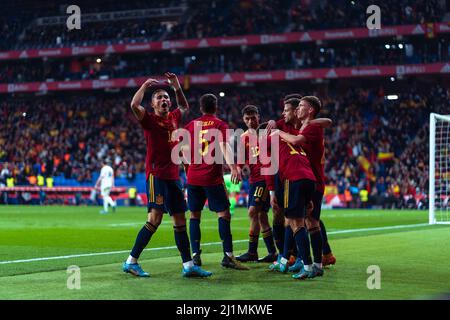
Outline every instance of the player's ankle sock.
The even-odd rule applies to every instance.
[[[315,261],[313,265],[320,269],[322,269],[323,265],[322,267],[322,263],[317,263]]]
[[[321,219],[320,222],[320,226],[322,238],[323,244],[323,254],[325,255],[331,253],[331,249],[328,242],[327,233],[324,225]]]
[[[186,226],[184,225],[182,226],[174,226],[174,232],[175,240],[176,244],[181,256],[183,263],[187,262],[191,260],[192,260],[190,252],[189,243],[189,239],[186,230]]]
[[[226,252],[233,252],[232,238],[230,225],[230,221],[221,217],[218,219],[219,233],[220,237],[223,243],[223,251]]]
[[[128,259],[126,261],[127,264],[133,264],[137,263],[137,259],[130,255],[129,255]]]
[[[302,228],[297,229],[294,235],[294,237],[297,247],[299,256],[303,261],[305,265],[312,265],[310,250],[310,245],[307,232],[305,227],[300,227]]]
[[[230,207],[230,214],[234,214],[236,205],[237,202],[235,197],[229,197]]]
[[[292,247],[292,243],[294,242],[293,233],[293,232],[290,226],[286,226],[285,231],[284,246],[282,256],[287,259],[289,259],[289,252]]]
[[[257,235],[250,233],[249,236],[249,247],[248,252],[254,254],[258,253],[257,252],[259,236],[257,233]]]
[[[194,266],[194,264],[192,260],[185,262],[183,262],[183,267],[186,269],[190,268]]]
[[[271,228],[268,229],[262,232],[264,242],[268,251],[268,252],[272,254],[276,252],[273,235],[272,230]]]
[[[307,231],[309,232],[309,233],[314,260],[315,263],[321,263],[322,259],[322,236],[319,228],[317,227],[318,228],[313,228]]]
[[[105,198],[103,201],[103,210],[104,212],[108,212],[108,203]]]
[[[278,225],[274,224],[273,227],[273,235],[276,246],[279,252],[282,253],[284,249],[284,243],[285,231],[285,227],[282,225]]]
[[[149,222],[147,222],[142,228],[139,232],[135,241],[135,243],[130,255],[138,259],[140,255],[149,242],[152,236],[156,231],[157,229],[158,228]]]
[[[195,219],[191,218],[190,220],[189,229],[191,245],[193,254],[199,253],[200,251],[201,230],[200,227],[200,219]]]

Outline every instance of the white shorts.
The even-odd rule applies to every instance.
[[[111,191],[111,187],[107,187],[102,189],[101,188],[101,193],[102,197],[109,196]]]

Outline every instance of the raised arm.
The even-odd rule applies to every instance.
[[[131,104],[131,108],[137,120],[140,121],[142,120],[145,114],[145,108],[141,105],[146,89],[158,83],[159,82],[155,79],[148,78],[142,85],[138,90],[133,97]]]
[[[168,72],[164,74],[167,78],[169,83],[175,91],[177,104],[180,109],[182,116],[183,116],[187,113],[189,109],[189,105],[184,94],[178,79],[176,75],[172,73]]]
[[[321,128],[327,128],[331,127],[332,123],[333,123],[331,119],[327,118],[317,118],[312,120],[308,123],[313,124],[317,124],[321,126],[323,127]]]

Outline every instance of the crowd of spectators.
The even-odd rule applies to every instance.
[[[366,27],[367,14],[365,9],[374,2],[367,0],[350,1],[332,0],[313,1],[309,0],[215,0],[211,1],[189,0],[182,2],[169,1],[147,2],[141,0],[131,1],[121,4],[115,1],[106,1],[102,4],[97,2],[90,3],[86,1],[80,4],[83,13],[89,13],[177,6],[182,5],[187,7],[187,11],[180,16],[158,19],[138,18],[131,20],[102,21],[83,24],[83,29],[69,31],[65,24],[61,25],[37,26],[33,21],[38,17],[67,15],[65,6],[43,5],[34,12],[32,5],[23,11],[21,7],[13,8],[4,12],[5,17],[0,19],[0,29],[2,36],[0,40],[0,50],[20,49],[128,42],[229,36],[248,34],[265,34],[311,30],[362,27]],[[381,25],[399,25],[441,21],[448,9],[443,0],[397,0],[377,2],[381,10]]]
[[[184,51],[169,55],[165,52],[158,52],[151,55],[145,54],[123,55],[117,54],[99,57],[94,56],[59,59],[11,61],[0,63],[0,82],[13,83],[32,81],[75,80],[129,77],[157,75],[169,71],[179,74],[194,74],[275,70],[335,67],[353,67],[371,65],[413,64],[424,63],[431,63],[450,60],[450,44],[447,38],[430,39],[426,41],[412,38],[399,42],[385,41],[379,40],[359,46],[357,42],[333,43],[329,46],[301,45],[279,45],[267,47],[254,46],[243,49],[239,48],[231,48],[227,50],[201,50],[194,53]]]
[[[359,195],[361,190],[367,190],[372,204],[400,207],[408,206],[408,200],[427,193],[428,185],[428,130],[427,125],[429,112],[448,112],[450,92],[442,86],[432,86],[427,88],[412,84],[410,88],[399,93],[399,99],[391,101],[385,99],[383,87],[376,90],[353,88],[339,92],[299,92],[303,94],[318,94],[322,99],[324,106],[322,115],[334,119],[333,128],[326,130],[326,167],[327,183],[335,186],[339,194],[350,194],[349,206],[361,206]],[[137,172],[144,172],[145,145],[142,141],[142,132],[130,112],[129,103],[133,92],[113,94],[73,95],[61,97],[35,97],[32,104],[29,99],[9,99],[0,103],[0,117],[6,121],[0,132],[0,172],[5,166],[16,180],[16,184],[28,184],[27,176],[39,174],[56,176],[61,175],[68,179],[76,179],[79,183],[92,182],[92,173],[100,171],[101,159],[110,158],[120,176],[132,178]],[[225,96],[220,99],[220,109],[218,116],[228,122],[231,128],[244,128],[239,109],[249,103],[258,105],[262,112],[262,121],[281,118],[283,95],[294,91],[243,89],[228,89]],[[198,99],[204,91],[197,89],[188,91],[187,96],[191,106],[191,111],[186,121],[199,115]],[[379,154],[386,154],[388,158],[382,158]]]

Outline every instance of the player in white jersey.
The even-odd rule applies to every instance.
[[[116,202],[111,199],[110,194],[111,190],[114,186],[114,173],[113,169],[110,165],[109,161],[105,160],[103,164],[99,177],[95,185],[95,189],[100,189],[103,200],[103,205],[104,209],[99,213],[104,214],[108,213],[108,204],[112,207],[113,212],[115,212],[116,206]]]

